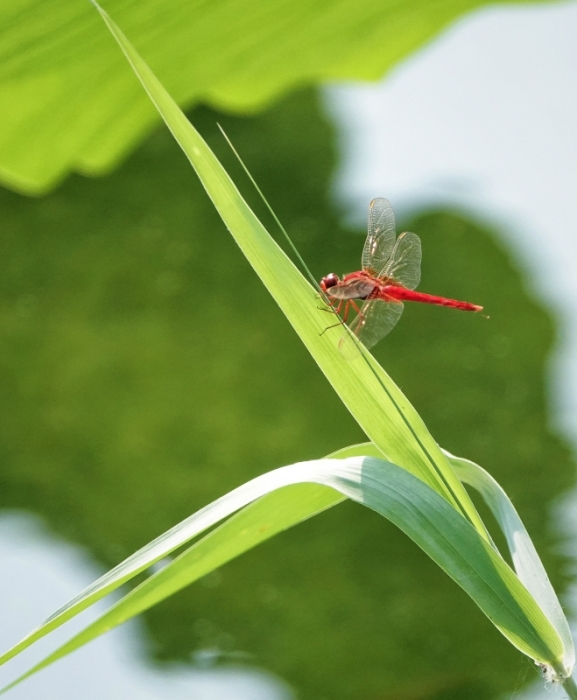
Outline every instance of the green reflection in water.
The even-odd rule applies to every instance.
[[[0,321],[1,506],[26,508],[44,516],[53,529],[86,546],[102,563],[112,565],[192,511],[257,474],[296,460],[317,457],[364,438],[322,377],[220,223],[184,158],[165,132],[160,131],[112,176],[97,181],[73,177],[45,200],[28,200],[8,192],[0,192],[2,263]],[[217,645],[225,652],[239,650],[292,683],[301,698],[440,699],[490,698],[515,686],[521,659],[458,588],[392,526],[356,505],[344,504],[249,553],[145,615],[158,659],[188,658],[195,650]],[[424,240],[423,290],[484,304],[491,320],[441,308],[410,306],[394,332],[375,352],[420,411],[439,442],[453,452],[473,458],[494,473],[512,495],[558,585],[561,561],[552,556],[546,515],[552,500],[573,483],[569,450],[545,429],[544,370],[553,338],[552,322],[524,289],[519,273],[491,233],[453,213],[425,214],[407,225]],[[219,117],[317,276],[357,269],[363,237],[341,229],[327,199],[334,159],[333,136],[310,92],[299,93],[258,119]],[[197,109],[193,120],[239,178],[239,170],[217,132],[214,113]]]

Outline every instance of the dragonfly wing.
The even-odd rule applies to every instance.
[[[377,198],[372,200],[369,206],[368,229],[368,235],[364,247],[362,257],[362,269],[367,270],[372,270],[376,272],[382,270],[389,260],[395,244],[395,221],[393,212],[390,202],[384,198]]]
[[[416,288],[420,282],[421,268],[421,259],[422,255],[420,239],[415,233],[405,232],[398,237],[389,261],[378,276],[390,279],[402,286],[408,289],[412,290]]]
[[[389,300],[374,299],[365,301],[358,315],[350,325],[350,331],[358,338],[368,350],[391,331],[398,321],[403,311],[404,306],[401,302],[393,299]],[[339,347],[349,360],[359,356],[359,351],[354,340],[348,332],[340,340]]]

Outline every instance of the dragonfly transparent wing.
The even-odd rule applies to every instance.
[[[401,234],[397,240],[390,258],[378,277],[387,278],[410,290],[416,289],[420,281],[422,252],[420,239],[415,233],[406,232]]]
[[[384,198],[377,198],[372,200],[369,206],[368,229],[368,235],[364,247],[362,257],[362,269],[377,273],[385,267],[391,256],[395,243],[395,221],[393,212],[390,202]]]
[[[365,301],[361,308],[360,312],[350,325],[350,329],[354,335],[368,350],[391,331],[398,321],[403,311],[404,305],[396,300],[387,300],[376,299]],[[359,356],[360,352],[353,338],[346,331],[339,343],[339,348],[349,360]]]

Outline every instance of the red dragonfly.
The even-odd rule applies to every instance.
[[[343,323],[346,322],[351,306],[358,314],[350,325],[350,329],[366,348],[370,348],[390,332],[398,321],[404,308],[402,301],[413,301],[445,306],[466,311],[480,311],[483,307],[470,303],[413,291],[420,282],[421,242],[416,233],[404,232],[396,239],[394,216],[390,202],[384,198],[375,198],[369,205],[368,235],[362,253],[362,271],[348,273],[341,279],[333,272],[321,279],[320,286],[336,313],[340,313],[344,303]],[[348,335],[339,341],[341,349]],[[360,309],[356,301],[363,301]]]

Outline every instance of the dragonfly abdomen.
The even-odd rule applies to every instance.
[[[414,291],[401,286],[391,285],[386,285],[380,288],[379,297],[386,299],[395,299],[401,301],[412,301],[437,305],[445,306],[467,311],[481,311],[483,307],[471,303]]]

